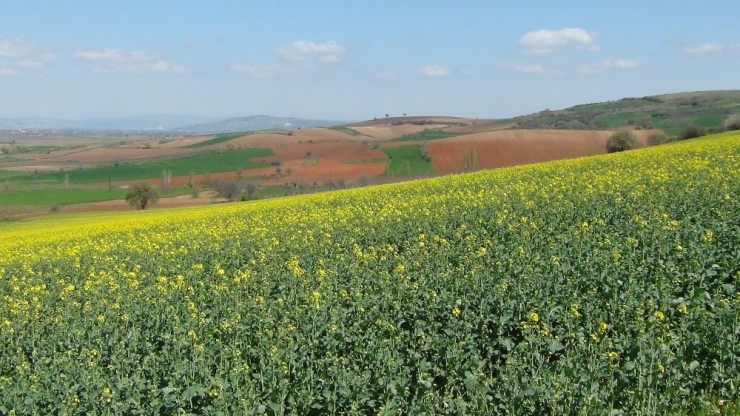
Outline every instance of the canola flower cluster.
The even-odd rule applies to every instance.
[[[0,414],[311,414],[543,414],[671,413],[688,409],[715,409],[739,396],[740,343],[740,136],[731,134],[636,151],[360,189],[249,203],[168,211],[58,217],[0,226]]]

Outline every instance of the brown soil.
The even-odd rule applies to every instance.
[[[444,125],[425,125],[421,126],[409,124],[403,124],[405,125],[394,126],[390,125],[386,126],[372,126],[350,127],[354,130],[369,137],[365,137],[365,140],[371,139],[386,140],[397,138],[407,134],[413,134],[428,129],[438,129],[446,126]]]
[[[568,158],[572,158],[606,153],[605,144],[612,131],[528,130],[504,130],[461,136],[447,139],[428,141],[427,146],[435,170],[439,173],[459,172],[463,170],[463,162],[465,153],[474,148],[477,156],[477,169],[512,166]],[[635,131],[643,146],[651,131]]]
[[[458,126],[453,126],[445,128],[442,130],[449,132],[468,134],[485,132],[490,131],[504,130],[510,128],[516,124],[511,123],[509,124],[487,125],[478,124],[474,125]]]
[[[383,151],[370,149],[362,143],[358,142],[321,142],[305,143],[299,143],[285,144],[272,147],[276,157],[282,161],[296,160],[305,158],[308,153],[314,158],[325,159],[356,161],[378,159],[386,159],[387,155]]]

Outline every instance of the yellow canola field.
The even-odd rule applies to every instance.
[[[19,414],[115,412],[272,413],[430,413],[574,413],[673,411],[693,406],[714,406],[737,395],[740,347],[735,323],[740,321],[737,285],[740,278],[740,134],[727,134],[636,151],[351,190],[255,202],[150,212],[60,216],[0,225],[0,414],[14,409]]]

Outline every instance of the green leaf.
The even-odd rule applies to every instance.
[[[560,341],[556,340],[552,340],[549,346],[549,352],[553,354],[564,349],[565,347]]]

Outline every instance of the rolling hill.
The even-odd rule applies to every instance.
[[[535,129],[543,128],[552,129],[610,129],[628,126],[645,129],[657,128],[671,135],[677,135],[688,126],[692,125],[709,131],[721,129],[723,122],[732,114],[740,114],[740,90],[728,90],[726,91],[708,91],[690,92],[640,97],[642,98],[628,97],[615,101],[578,105],[560,110],[546,110],[533,114],[512,119],[516,128]]]

